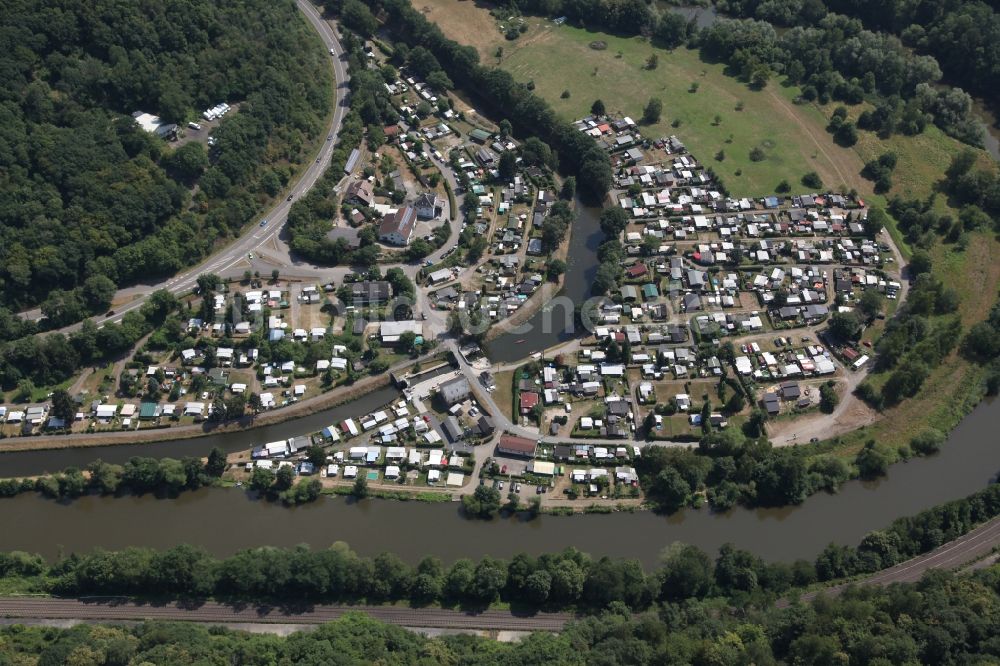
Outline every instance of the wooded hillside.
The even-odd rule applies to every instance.
[[[140,0],[95,0],[83,3],[66,0],[6,1],[0,37],[0,279],[0,305],[14,310],[53,299],[45,310],[55,324],[69,323],[107,306],[115,286],[173,272],[207,254],[215,240],[233,234],[281,190],[292,174],[291,164],[309,159],[303,149],[321,132],[332,94],[326,54],[291,0]],[[143,131],[130,116],[139,109],[174,124],[200,118],[201,111],[222,102],[241,105],[212,130],[216,145],[169,143]]]

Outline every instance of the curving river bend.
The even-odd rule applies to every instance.
[[[877,482],[848,482],[837,495],[817,494],[799,506],[776,509],[736,509],[725,514],[713,514],[706,510],[685,510],[667,518],[646,512],[565,517],[542,516],[532,521],[510,518],[488,523],[461,519],[456,503],[435,504],[325,498],[312,505],[291,508],[256,500],[239,490],[209,489],[183,494],[178,499],[161,499],[151,496],[113,498],[90,496],[63,504],[31,494],[0,500],[0,550],[22,549],[53,557],[63,552],[143,546],[162,548],[181,543],[193,543],[221,556],[246,547],[266,545],[285,546],[306,543],[318,549],[343,540],[364,555],[390,550],[412,563],[429,554],[448,560],[486,555],[506,557],[518,552],[544,553],[573,546],[591,554],[637,558],[651,567],[664,547],[678,540],[712,551],[729,541],[771,560],[813,559],[829,541],[853,546],[868,532],[888,525],[894,519],[970,494],[991,482],[1000,466],[1000,444],[994,435],[1000,428],[1000,401],[982,404],[955,429],[940,454],[893,466],[887,478]]]
[[[506,558],[518,552],[543,553],[574,546],[595,556],[633,557],[652,567],[663,548],[678,540],[712,551],[728,541],[772,560],[813,559],[830,541],[853,546],[868,532],[888,525],[892,520],[975,492],[994,480],[1000,468],[1000,401],[985,401],[959,424],[939,454],[893,466],[887,478],[876,482],[849,481],[836,495],[816,494],[799,506],[776,509],[736,509],[725,514],[689,509],[665,518],[648,512],[564,517],[541,516],[532,522],[513,517],[488,523],[461,519],[457,504],[434,504],[326,498],[314,504],[291,508],[256,500],[239,490],[206,489],[166,500],[148,496],[116,498],[90,496],[64,504],[28,494],[0,501],[0,550],[22,549],[53,557],[63,552],[143,546],[165,548],[182,542],[198,545],[219,556],[259,545],[289,546],[305,542],[318,549],[340,540],[366,556],[389,550],[413,563],[425,555],[438,555],[446,561],[489,554]],[[0,454],[0,477],[29,475],[87,464],[97,458],[120,463],[134,455],[163,456],[205,455],[214,445],[232,452],[271,440],[311,432],[342,419],[372,411],[399,395],[388,387],[341,406],[305,418],[244,433],[229,433],[179,441],[137,445]],[[598,221],[600,210],[578,204],[563,291],[575,303],[587,299],[597,266],[596,251],[602,239]],[[543,308],[522,331],[498,337],[488,347],[494,362],[513,361],[571,338],[573,334],[559,326],[542,326],[545,318],[562,323],[565,313],[546,313]],[[987,149],[1000,160],[995,128],[987,120]],[[698,23],[713,20],[710,11],[697,11]]]

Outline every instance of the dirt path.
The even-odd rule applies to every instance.
[[[824,141],[819,140],[811,127],[798,116],[780,94],[769,88],[768,93],[774,101],[776,107],[780,109],[788,119],[796,125],[812,142],[816,148],[817,152],[827,160],[839,179],[839,183],[826,183],[827,187],[833,188],[842,183],[848,187],[857,189],[859,191],[868,191],[856,172],[860,169],[848,165],[849,160],[841,156],[836,158],[827,151],[823,144],[827,139],[826,135],[822,137]]]

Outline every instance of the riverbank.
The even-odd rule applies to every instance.
[[[566,272],[559,275],[555,282],[549,281],[544,282],[512,315],[492,325],[485,335],[484,342],[488,343],[515,328],[527,322],[547,303],[563,290],[566,278]],[[571,227],[557,249],[550,255],[550,260],[567,261],[573,231]],[[557,186],[561,185],[561,180],[557,180]]]
[[[392,551],[411,564],[430,554],[445,561],[485,555],[509,557],[521,551],[537,554],[572,546],[596,556],[635,558],[652,567],[659,559],[662,549],[679,540],[712,552],[728,541],[769,560],[813,559],[830,543],[854,546],[870,531],[883,528],[895,519],[971,494],[992,482],[1000,465],[1000,449],[989,435],[1000,428],[1000,403],[987,400],[956,428],[938,453],[889,467],[888,476],[876,481],[847,481],[836,494],[818,493],[801,504],[779,508],[735,509],[722,513],[686,508],[668,516],[646,511],[575,515],[571,521],[543,514],[529,521],[523,516],[484,521],[462,520],[459,502],[350,500],[337,496],[291,508],[255,499],[247,494],[208,488],[183,493],[175,499],[162,499],[153,495],[114,497],[88,495],[64,504],[28,493],[0,503],[0,550],[23,550],[54,558],[59,552],[87,552],[94,548],[167,547],[186,542],[219,556],[260,545],[291,546],[305,542],[321,549],[336,541],[348,541],[357,552],[370,555]]]
[[[3,453],[56,449],[85,448],[194,439],[240,432],[250,433],[259,428],[281,424],[292,420],[310,416],[360,398],[369,393],[390,385],[390,373],[402,373],[417,364],[425,364],[439,356],[439,360],[444,363],[444,356],[434,352],[417,359],[407,360],[378,375],[365,377],[352,384],[339,387],[318,396],[272,411],[267,411],[223,424],[209,423],[141,430],[24,437],[0,439],[0,463]]]
[[[492,325],[484,338],[484,342],[488,343],[506,334],[510,333],[516,328],[526,323],[534,316],[553,298],[560,293],[562,286],[560,278],[560,283],[547,282],[542,284],[536,292],[512,315]]]

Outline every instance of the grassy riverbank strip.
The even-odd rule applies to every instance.
[[[455,501],[458,496],[445,492],[439,492],[417,489],[407,490],[366,489],[365,498],[388,500],[439,503]],[[358,499],[354,487],[338,485],[324,489],[322,494],[327,496],[350,497]]]

